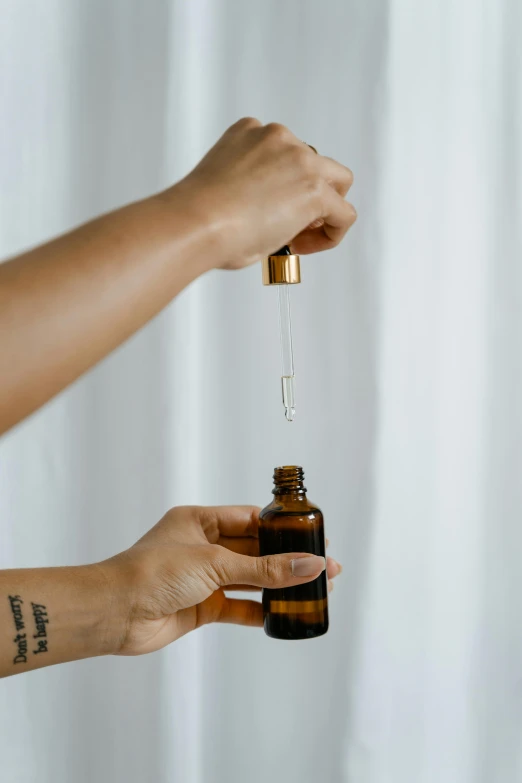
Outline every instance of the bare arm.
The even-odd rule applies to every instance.
[[[165,306],[179,291],[204,270],[203,260],[213,257],[209,229],[203,226],[188,225],[181,209],[168,216],[166,205],[159,200],[150,199],[127,207],[89,223],[66,235],[0,266],[0,430],[4,431],[43,404],[121,343]]]
[[[129,550],[98,564],[76,567],[13,570],[0,571],[0,678],[54,664],[110,654],[137,655],[157,650],[204,624],[220,622],[259,627],[263,624],[262,606],[259,602],[227,596],[223,591],[297,586],[315,579],[325,568],[324,558],[302,553],[260,556],[257,532],[258,508],[237,507],[188,507],[173,509],[150,531]],[[327,558],[326,567],[330,581],[340,573],[341,565],[331,558]]]
[[[9,570],[0,571],[0,677],[6,676],[54,664],[107,654],[114,652],[114,629],[121,613],[115,605],[112,591],[102,569],[97,566]]]
[[[106,215],[44,245],[0,265],[0,434],[37,409],[146,323],[195,278],[213,268],[242,268],[292,241],[296,252],[313,252],[336,246],[355,219],[355,210],[344,199],[352,181],[351,172],[340,164],[315,154],[281,125],[263,125],[248,118],[231,127],[189,176],[169,190]]]

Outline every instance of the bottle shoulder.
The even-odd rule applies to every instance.
[[[273,518],[286,516],[297,517],[322,518],[322,512],[316,504],[306,498],[302,499],[298,499],[287,496],[275,497],[260,513],[260,522],[268,522]]]

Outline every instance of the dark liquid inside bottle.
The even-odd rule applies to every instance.
[[[303,473],[301,468],[291,467],[276,469],[275,478],[274,501],[261,512],[259,530],[260,554],[264,555],[291,552],[306,552],[325,557],[324,525],[322,512],[307,500],[303,483]],[[319,577],[312,582],[294,587],[263,591],[264,629],[269,636],[281,639],[301,639],[312,638],[325,634],[328,628],[327,577],[324,570]]]

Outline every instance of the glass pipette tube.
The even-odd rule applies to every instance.
[[[287,421],[293,421],[295,414],[295,403],[294,372],[292,338],[290,307],[290,285],[286,284],[278,285],[281,360],[282,397]]]

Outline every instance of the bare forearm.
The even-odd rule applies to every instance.
[[[106,355],[160,311],[177,293],[208,268],[214,249],[211,227],[192,215],[186,205],[176,204],[176,198],[156,197],[128,206],[85,225],[47,244],[0,265],[0,329],[2,349],[0,355],[0,434],[32,412]]]
[[[290,242],[295,253],[315,253],[338,245],[357,215],[344,198],[353,180],[350,170],[332,160],[316,154],[284,127],[276,124],[264,125],[248,117],[230,128],[186,179],[161,194],[112,213],[0,266],[0,434],[32,412],[88,369],[159,312],[180,290],[211,267],[241,269]]]
[[[122,631],[120,607],[116,593],[101,565],[76,567],[10,570],[0,571],[0,677],[64,662],[113,653]]]

